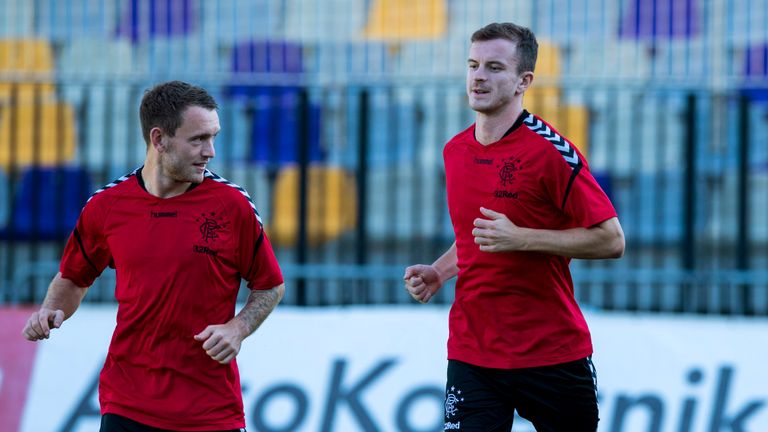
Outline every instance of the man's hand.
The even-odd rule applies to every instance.
[[[37,341],[43,339],[48,339],[52,328],[60,328],[66,316],[62,310],[54,310],[46,308],[41,308],[30,316],[22,332],[23,336],[30,341]]]
[[[524,250],[526,246],[524,236],[526,229],[518,226],[511,222],[506,215],[481,207],[480,212],[489,219],[477,218],[474,221],[475,228],[471,231],[474,237],[475,243],[479,245],[479,249],[484,252],[507,252]]]
[[[437,291],[441,288],[442,284],[437,270],[432,265],[423,265],[419,264],[407,268],[404,275],[405,288],[414,299],[422,303],[427,303]]]
[[[222,364],[227,364],[233,360],[239,352],[243,338],[244,340],[243,332],[239,325],[235,317],[227,323],[220,325],[209,325],[201,332],[193,337],[199,342],[203,342],[202,347],[212,359]]]

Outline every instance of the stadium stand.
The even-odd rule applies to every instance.
[[[353,228],[356,223],[356,201],[357,192],[354,185],[354,180],[346,170],[340,168],[317,165],[309,165],[307,175],[307,207],[306,221],[307,239],[310,245],[317,245],[334,239]],[[273,194],[275,198],[272,204],[274,215],[269,226],[270,239],[279,245],[295,245],[298,239],[297,235],[299,231],[299,200],[295,198],[299,196],[300,177],[299,168],[294,164],[280,170],[275,183]]]
[[[400,293],[386,294],[404,262],[430,260],[450,242],[452,230],[445,211],[441,157],[442,144],[473,121],[463,91],[468,39],[472,32],[490,21],[511,21],[532,27],[541,43],[537,79],[526,99],[526,108],[548,120],[587,155],[593,172],[618,206],[629,240],[628,257],[617,264],[574,264],[580,292],[596,307],[627,308],[635,290],[649,308],[676,308],[679,303],[677,281],[691,281],[696,287],[727,290],[744,281],[757,291],[766,289],[764,276],[741,272],[726,282],[711,282],[711,269],[733,270],[732,250],[746,251],[751,268],[766,267],[765,199],[766,74],[768,1],[736,0],[717,2],[659,0],[536,2],[449,0],[208,1],[192,0],[34,0],[0,0],[0,169],[6,174],[6,200],[0,194],[0,214],[14,219],[20,188],[30,188],[27,170],[61,170],[81,163],[98,185],[133,169],[144,155],[135,112],[143,90],[156,81],[179,78],[205,85],[220,99],[222,129],[212,170],[248,188],[278,243],[277,253],[288,265],[288,282],[309,281],[338,287],[330,296],[317,295],[318,302],[405,302]],[[298,263],[299,152],[307,143],[307,260]],[[12,240],[0,242],[0,283],[14,279],[14,260],[20,260]],[[630,278],[634,273],[655,281],[664,278],[665,300],[661,303],[649,298],[649,281]],[[358,278],[348,284],[339,267],[354,262]],[[747,242],[737,236],[741,211],[750,223]],[[50,244],[29,242],[44,258],[57,255]],[[302,265],[313,263],[325,265],[320,279]],[[738,166],[742,147],[748,156],[743,178]]]
[[[74,227],[81,209],[92,192],[92,187],[89,173],[85,169],[77,167],[61,166],[57,167],[27,167],[22,171],[18,187],[12,199],[11,210],[7,223],[0,231],[0,238],[12,238],[16,240],[60,240],[66,238]]]
[[[0,79],[0,166],[7,168],[12,164],[20,166],[32,164],[53,165],[72,160],[75,150],[74,110],[68,104],[57,101],[52,77],[54,68],[53,51],[49,42],[39,39],[2,39],[0,43],[0,74],[12,78],[5,80]]]
[[[364,33],[366,38],[392,41],[426,39],[437,38],[444,36],[447,26],[447,7],[444,0],[427,0],[421,1],[399,0],[374,0],[370,7]]]

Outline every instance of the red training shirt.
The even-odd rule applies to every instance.
[[[589,330],[575,299],[568,258],[544,253],[528,252],[482,253],[472,234],[475,218],[487,218],[479,212],[481,206],[504,214],[519,227],[560,230],[576,227],[591,227],[617,215],[614,208],[589,171],[586,161],[577,149],[539,118],[524,111],[504,138],[489,145],[482,145],[475,138],[475,124],[458,134],[447,143],[444,149],[448,206],[455,233],[459,270],[454,301],[449,318],[448,358],[483,367],[509,369],[553,365],[583,358],[593,353]]]
[[[88,201],[66,246],[60,265],[62,276],[82,287],[89,287],[108,265],[116,269],[117,323],[100,377],[99,396],[102,414],[113,413],[162,429],[197,431],[241,428],[245,426],[241,389],[236,361],[223,365],[210,358],[194,336],[210,324],[224,324],[234,316],[237,295],[242,277],[250,289],[269,289],[284,283],[280,269],[252,202],[244,189],[208,171],[203,182],[180,195],[162,200],[145,191],[139,169],[98,190]]]

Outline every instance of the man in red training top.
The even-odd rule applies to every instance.
[[[624,254],[624,236],[614,208],[589,171],[587,162],[575,147],[546,122],[522,108],[523,94],[532,83],[538,44],[531,30],[511,23],[493,23],[472,34],[468,63],[467,92],[470,106],[476,113],[476,123],[447,142],[444,152],[448,206],[455,234],[455,243],[431,265],[415,265],[407,268],[404,276],[406,289],[419,302],[428,302],[447,280],[458,275],[449,321],[448,362],[445,410],[445,430],[493,432],[511,430],[515,410],[541,431],[596,431],[597,425],[596,375],[591,361],[592,347],[589,330],[575,299],[569,264],[571,258],[593,259],[618,258]]]
[[[220,129],[216,102],[205,89],[174,80],[146,91],[140,109],[142,132],[147,145],[145,165],[96,191],[84,207],[65,248],[59,269],[38,312],[32,314],[22,333],[30,341],[45,339],[76,311],[88,288],[108,265],[116,269],[117,323],[100,377],[101,432],[174,430],[179,431],[241,431],[245,426],[241,388],[236,360],[242,341],[261,325],[285,293],[282,274],[256,209],[246,191],[205,168],[215,155],[214,140]],[[245,306],[235,315],[237,294],[243,278],[251,291]]]

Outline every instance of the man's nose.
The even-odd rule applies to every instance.
[[[206,157],[211,158],[215,157],[215,149],[213,141],[211,140],[205,144],[202,153],[202,155]]]

